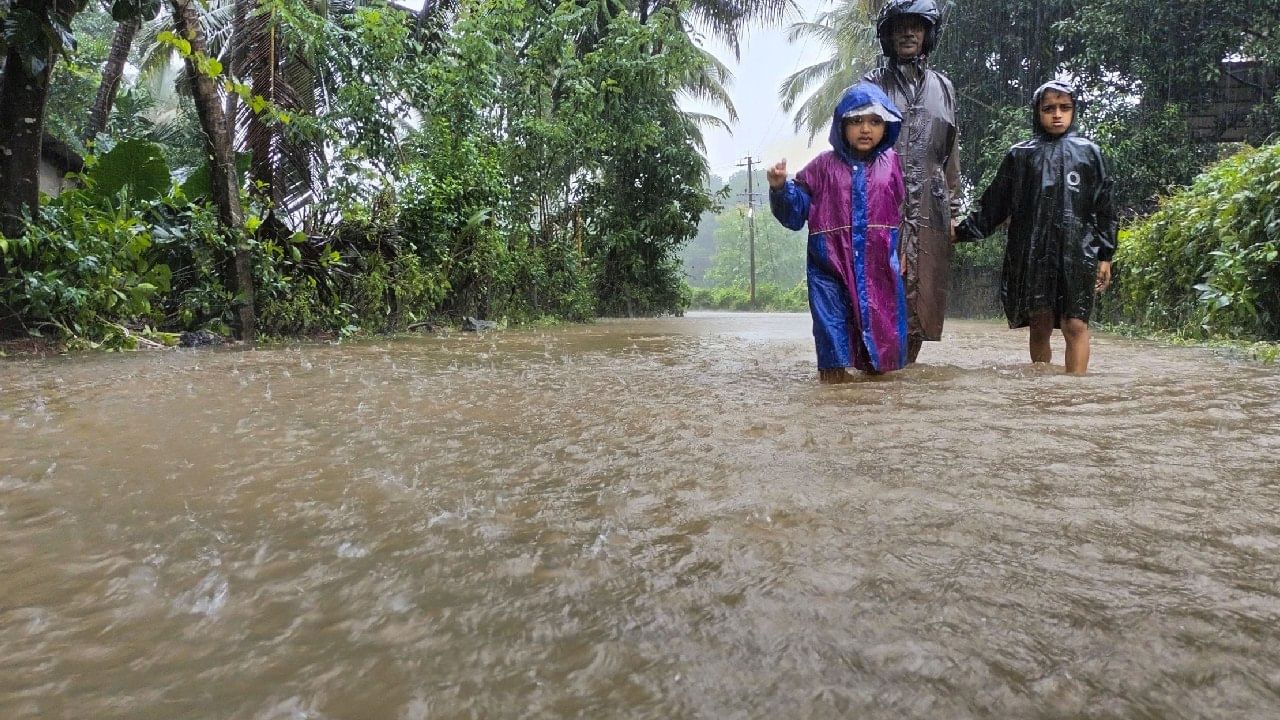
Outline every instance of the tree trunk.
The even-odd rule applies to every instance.
[[[44,46],[43,66],[35,76],[30,74],[22,56],[23,49],[31,50],[30,43],[10,38],[0,85],[0,232],[9,237],[15,237],[22,232],[22,214],[24,210],[34,216],[38,209],[39,183],[39,169],[45,110],[53,65],[62,47],[56,35]],[[53,16],[67,28],[79,8],[73,0],[17,0],[10,3],[10,12],[25,12],[37,18]]]
[[[33,76],[28,73],[17,48],[11,45],[6,59],[3,77],[0,81],[0,233],[7,237],[18,237],[23,231],[22,217],[24,210],[34,216],[38,208],[39,170],[44,114],[52,63],[48,63],[39,75]]]
[[[11,38],[0,84],[0,232],[9,237],[15,237],[23,231],[22,214],[24,210],[34,216],[38,210],[40,162],[45,110],[53,66],[61,47],[61,40],[56,34],[44,46],[43,66],[36,75],[30,75],[21,55],[24,49],[30,50],[30,43]],[[74,0],[15,0],[10,3],[10,12],[24,11],[37,18],[55,18],[66,29],[80,8]]]
[[[204,136],[205,149],[210,161],[212,193],[220,221],[228,235],[234,237],[243,223],[234,153],[227,130],[227,119],[219,99],[215,80],[199,72],[191,58],[187,58],[186,65],[192,84],[193,97]],[[234,257],[241,339],[251,345],[257,336],[252,271],[248,250],[237,243]],[[177,34],[190,42],[192,55],[206,54],[206,44],[197,13],[190,0],[171,0]]]
[[[121,79],[124,67],[135,36],[141,25],[140,19],[120,21],[116,26],[109,54],[102,73],[102,79],[90,115],[83,139],[86,145],[92,142],[97,135],[104,130],[114,102]]]
[[[234,0],[231,35],[226,54],[226,64],[230,77],[237,79],[244,78],[244,37],[249,14],[256,3],[252,0]],[[239,95],[233,92],[226,93],[225,114],[227,121],[228,140],[234,149],[236,143],[236,129]]]

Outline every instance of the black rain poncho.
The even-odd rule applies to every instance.
[[[1008,239],[1004,256],[1000,294],[1010,328],[1026,327],[1039,312],[1053,311],[1055,327],[1061,327],[1062,316],[1088,321],[1093,304],[1098,261],[1110,261],[1116,249],[1116,221],[1111,194],[1112,182],[1098,145],[1075,133],[1075,118],[1065,134],[1054,138],[1042,129],[1036,110],[1045,91],[1052,89],[1075,97],[1069,85],[1050,81],[1036,91],[1032,103],[1033,139],[1014,145],[1006,155],[993,181],[983,194],[978,205],[957,229],[957,242],[976,241],[988,236],[1008,219]]]

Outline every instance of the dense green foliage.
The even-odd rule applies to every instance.
[[[771,283],[757,284],[756,301],[752,303],[748,287],[736,286],[697,288],[692,288],[691,306],[700,309],[752,311],[802,312],[808,309],[807,287],[804,283],[790,286],[781,286]]]
[[[213,215],[186,201],[180,190],[170,185],[167,168],[155,164],[159,149],[137,141],[120,145],[86,173],[80,188],[67,191],[43,206],[41,220],[16,239],[0,239],[0,259],[5,271],[0,277],[0,296],[10,320],[34,335],[53,334],[126,345],[127,331],[120,321],[128,319],[138,327],[163,323],[167,302],[173,302],[173,312],[188,312],[183,291],[171,296],[175,271],[210,273],[216,266],[207,262],[200,268],[195,258],[220,255],[222,238],[216,233]],[[169,258],[177,248],[194,260],[190,268]],[[193,301],[211,318],[219,313],[206,298]],[[141,172],[127,172],[134,168],[148,168]],[[204,284],[217,284],[216,276]]]
[[[1155,212],[1130,226],[1122,235],[1116,266],[1118,271],[1114,296],[1105,306],[1105,316],[1195,338],[1214,337],[1280,339],[1280,142],[1257,149],[1245,149],[1213,166],[1182,191],[1163,199]]]
[[[548,316],[582,320],[599,314],[680,313],[688,302],[678,254],[712,204],[697,126],[676,104],[677,92],[706,81],[706,55],[693,45],[682,18],[670,7],[632,13],[612,3],[479,0],[461,4],[451,14],[416,18],[379,3],[332,15],[294,1],[270,5],[270,23],[279,30],[281,58],[310,58],[306,78],[291,74],[292,92],[260,97],[251,84],[238,100],[259,122],[276,123],[281,156],[270,172],[246,157],[241,191],[247,220],[230,234],[218,232],[209,199],[197,186],[208,174],[181,152],[192,135],[163,133],[163,124],[188,118],[180,98],[149,91],[147,73],[123,93],[107,135],[99,136],[97,169],[126,163],[137,176],[109,182],[88,172],[82,187],[46,201],[21,235],[0,245],[0,328],[109,342],[126,331],[235,327],[230,259],[235,244],[251,249],[260,327],[267,335],[398,330],[425,318],[472,316],[518,321]],[[50,127],[75,127],[74,95],[85,96],[85,69],[100,59],[110,26],[97,20],[79,27],[96,56],[58,66]],[[155,112],[161,100],[176,110]]]

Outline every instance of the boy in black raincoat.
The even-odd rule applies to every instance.
[[[1001,297],[1010,328],[1030,327],[1030,354],[1032,362],[1047,363],[1051,360],[1050,338],[1054,328],[1061,328],[1066,342],[1066,372],[1084,375],[1089,361],[1089,320],[1095,292],[1105,290],[1111,279],[1111,260],[1116,248],[1116,220],[1111,195],[1111,180],[1099,147],[1074,131],[1075,111],[1074,90],[1062,81],[1049,81],[1036,90],[1032,102],[1034,137],[1010,148],[990,186],[984,191],[978,206],[957,228],[957,242],[981,240],[1009,221],[1001,284]]]

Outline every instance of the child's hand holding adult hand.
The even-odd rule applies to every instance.
[[[785,159],[784,159],[767,170],[767,180],[771,189],[780,189],[785,183],[788,176]]]
[[[1109,286],[1111,282],[1111,261],[1100,261],[1098,264],[1097,279],[1095,287],[1096,291],[1101,292],[1105,291]]]

